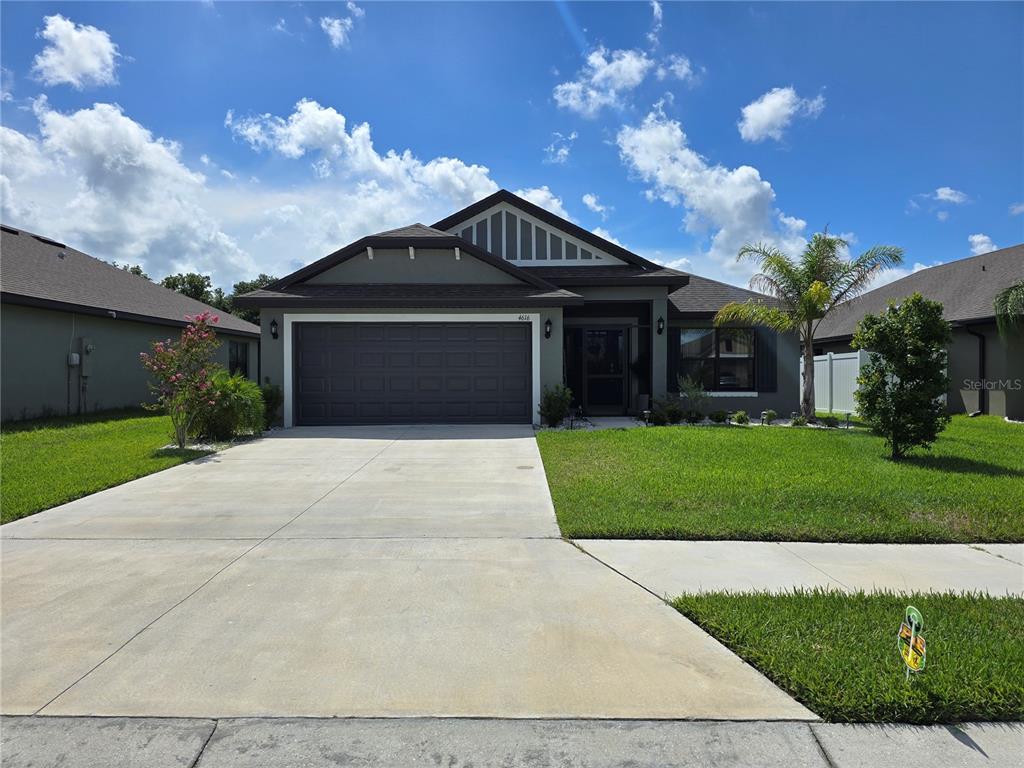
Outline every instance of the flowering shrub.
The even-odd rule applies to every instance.
[[[219,321],[218,317],[207,311],[193,317],[186,317],[190,324],[182,331],[180,341],[176,343],[170,339],[151,343],[151,353],[140,353],[142,365],[152,374],[154,380],[150,382],[150,389],[156,396],[156,404],[143,404],[147,409],[164,411],[170,416],[174,429],[175,439],[179,448],[184,448],[192,426],[206,411],[216,406],[218,395],[211,386],[211,378],[217,367],[211,362],[212,354],[220,345],[212,326]]]

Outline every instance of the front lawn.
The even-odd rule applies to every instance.
[[[116,412],[91,415],[82,419],[49,419],[4,426],[0,436],[0,522],[6,523],[95,492],[205,455],[209,451],[195,450],[160,449],[173,441],[170,421],[166,416],[135,412]]]
[[[677,597],[675,607],[824,719],[837,722],[871,722],[948,723],[968,721],[1016,721],[1024,717],[1024,600],[972,595],[939,595],[848,594],[816,591],[779,595],[714,593]],[[896,649],[897,632],[907,605],[914,605],[923,613],[927,658],[925,670],[906,681],[904,664]]]
[[[930,451],[922,451],[898,464],[888,460],[882,439],[861,430],[747,426],[681,426],[613,430],[540,432],[538,439],[562,533],[571,538],[728,539],[869,542],[1024,542],[1024,428],[993,417],[957,416]]]

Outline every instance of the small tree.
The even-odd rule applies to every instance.
[[[890,303],[887,310],[878,316],[868,314],[858,323],[852,342],[853,348],[867,350],[870,359],[858,378],[856,397],[860,414],[872,427],[874,432],[884,437],[893,460],[900,460],[912,447],[929,446],[948,423],[949,417],[941,398],[948,388],[949,381],[945,371],[948,345],[951,339],[950,325],[942,318],[943,306],[916,293],[901,304]]]
[[[765,326],[781,333],[798,332],[803,348],[804,367],[802,376],[801,415],[810,422],[815,422],[814,383],[814,337],[819,325],[838,305],[864,293],[882,270],[901,264],[903,250],[893,246],[874,246],[856,258],[845,258],[848,242],[826,233],[815,233],[799,256],[791,257],[766,244],[745,245],[739,250],[738,260],[752,259],[758,263],[760,270],[750,281],[751,288],[769,295],[775,301],[750,300],[744,303],[729,302],[719,310],[714,321],[716,326],[735,324]]]
[[[195,316],[185,318],[191,322],[182,332],[180,342],[174,343],[170,339],[151,343],[151,353],[140,353],[142,365],[154,376],[149,388],[156,396],[156,402],[142,405],[147,409],[164,411],[170,416],[174,429],[176,443],[179,448],[184,448],[192,426],[206,411],[216,405],[217,395],[211,387],[211,377],[218,368],[212,361],[212,354],[220,345],[212,326],[220,319],[207,311]]]

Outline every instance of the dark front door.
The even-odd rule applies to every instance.
[[[295,423],[301,425],[416,423],[528,423],[532,421],[532,351],[529,323],[368,323],[295,323],[294,343]]]
[[[566,332],[565,356],[567,386],[573,391],[575,403],[589,415],[623,415],[627,409],[628,363],[628,336],[625,328],[569,328]]]

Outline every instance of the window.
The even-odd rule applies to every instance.
[[[755,391],[755,347],[753,330],[744,328],[681,328],[680,333],[680,359],[679,376],[692,378],[700,382],[706,391]]]
[[[232,341],[229,341],[229,370],[231,374],[240,373],[245,377],[249,377],[249,346],[248,342]]]

